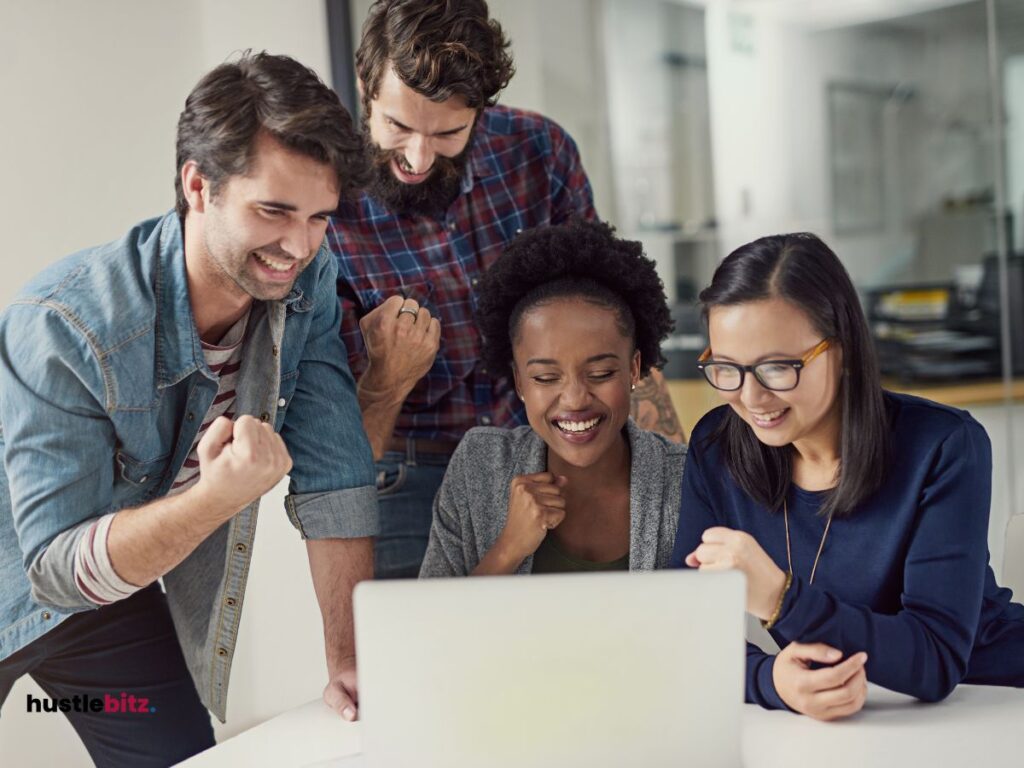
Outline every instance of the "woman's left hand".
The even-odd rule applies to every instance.
[[[720,570],[737,569],[745,574],[747,581],[747,612],[765,621],[772,617],[786,583],[786,575],[750,534],[724,527],[713,527],[705,530],[702,536],[702,543],[685,558],[686,566],[703,570]]]

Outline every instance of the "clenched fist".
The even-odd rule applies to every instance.
[[[360,319],[360,326],[369,361],[369,365],[360,382],[361,393],[371,397],[402,401],[432,366],[440,344],[440,324],[425,307],[420,306],[415,300],[396,295],[391,297]]]
[[[549,531],[562,523],[566,513],[566,502],[562,490],[566,483],[566,477],[545,472],[515,477],[510,484],[508,515],[504,528],[496,543],[516,565],[535,552]]]
[[[210,425],[196,448],[200,465],[200,477],[194,490],[203,500],[206,508],[228,518],[240,511],[275,486],[292,469],[292,461],[283,440],[270,425],[248,415],[243,415],[233,422],[224,416],[219,417]]]

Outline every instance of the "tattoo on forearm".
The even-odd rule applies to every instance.
[[[685,437],[663,377],[656,371],[652,370],[651,375],[639,382],[632,394],[631,413],[638,426],[644,429],[657,432],[675,442],[683,442]]]

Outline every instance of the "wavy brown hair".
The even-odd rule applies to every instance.
[[[362,27],[361,41],[356,54],[356,73],[363,86],[362,107],[368,115],[370,102],[377,97],[386,67],[391,66],[401,81],[413,90],[435,102],[441,102],[457,95],[465,99],[467,107],[478,109],[494,104],[500,91],[506,87],[514,73],[510,44],[498,22],[490,18],[485,0],[375,0]]]
[[[188,96],[177,126],[176,176],[175,183],[177,212],[183,219],[189,209],[181,184],[181,169],[187,161],[194,159],[215,196],[228,177],[245,174],[248,170],[257,133],[264,132],[290,149],[332,167],[337,175],[339,192],[344,197],[368,183],[369,171],[363,140],[335,92],[325,85],[313,71],[290,57],[246,50],[237,60],[220,65],[204,76]]]

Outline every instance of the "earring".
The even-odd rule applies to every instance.
[[[522,401],[526,401],[525,400],[524,396],[520,393],[517,392],[517,393],[518,398]]]
[[[633,383],[631,385],[631,391],[635,391],[636,387],[636,385],[637,384]]]

